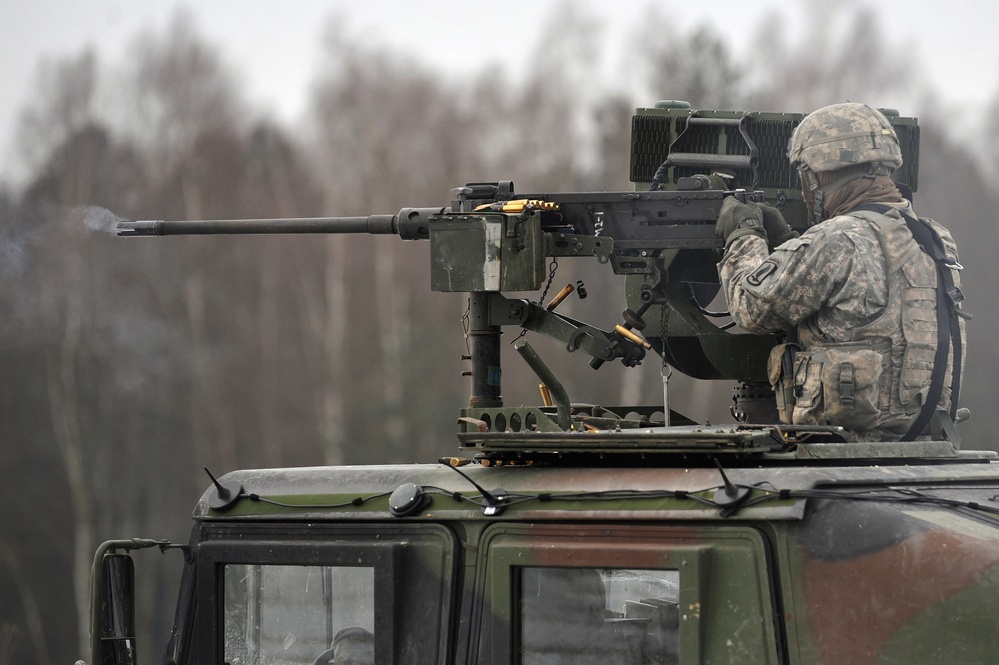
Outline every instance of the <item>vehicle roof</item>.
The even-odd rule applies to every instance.
[[[234,471],[218,480],[233,491],[233,504],[217,511],[218,499],[214,485],[205,492],[195,510],[195,518],[212,520],[273,519],[312,520],[376,519],[489,520],[502,511],[504,519],[544,520],[648,519],[800,519],[804,512],[805,492],[816,488],[877,487],[908,485],[999,484],[999,465],[994,452],[959,454],[944,464],[940,460],[844,459],[807,463],[793,460],[732,464],[727,458],[721,470],[709,459],[688,459],[684,465],[617,466],[608,462],[601,466],[485,466],[474,463],[455,468],[450,463],[313,467]],[[402,487],[413,493],[415,487],[428,505],[411,516],[397,517],[388,509],[391,495]],[[722,515],[726,477],[732,487],[745,487],[747,495],[729,515]],[[505,506],[489,515],[486,494],[505,498]]]

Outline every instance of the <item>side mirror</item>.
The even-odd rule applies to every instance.
[[[134,566],[131,556],[127,554],[112,553],[104,555],[102,563],[103,569],[103,582],[101,590],[99,630],[100,642],[100,665],[136,665],[135,606],[135,581]]]

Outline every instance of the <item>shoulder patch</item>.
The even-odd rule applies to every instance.
[[[779,268],[781,262],[778,257],[770,256],[761,263],[755,271],[746,278],[747,283],[753,286],[760,286],[764,280]]]

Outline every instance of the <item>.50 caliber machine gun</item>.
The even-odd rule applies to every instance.
[[[573,413],[563,386],[525,341],[517,341],[516,348],[551,392],[553,403],[542,407],[504,408],[501,389],[500,334],[502,326],[516,326],[563,341],[568,351],[582,351],[594,369],[615,359],[632,368],[653,349],[670,367],[697,379],[725,379],[740,382],[733,413],[751,422],[776,422],[765,365],[774,337],[731,333],[711,321],[715,315],[705,309],[719,289],[716,265],[721,244],[713,229],[725,196],[777,204],[793,227],[803,229],[807,224],[797,180],[784,155],[787,139],[803,115],[696,111],[681,103],[666,103],[654,109],[639,109],[633,120],[631,177],[637,191],[611,192],[517,194],[512,182],[471,183],[454,189],[450,207],[406,208],[394,215],[294,219],[119,222],[118,236],[209,234],[334,233],[396,234],[404,239],[431,241],[431,290],[468,293],[471,395],[459,421],[464,432],[561,432],[591,428],[649,427],[653,412],[662,412],[660,424],[670,424],[669,407],[629,408],[629,418],[613,413]],[[572,288],[568,286],[547,305],[504,294],[539,289],[545,283],[548,258],[591,256],[626,278],[626,308],[621,322],[606,330],[561,314],[555,309]],[[918,125],[889,111],[902,145],[906,164],[894,177],[914,191],[918,156]]]

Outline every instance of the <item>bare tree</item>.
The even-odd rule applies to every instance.
[[[723,38],[708,24],[699,26],[691,34],[682,34],[670,19],[660,12],[653,11],[637,31],[637,37],[632,43],[633,53],[628,57],[644,72],[644,93],[654,99],[686,100],[695,108],[718,109],[733,108],[738,105],[743,93],[740,73]]]
[[[231,173],[238,166],[241,147],[238,135],[246,114],[232,75],[215,49],[199,36],[190,15],[179,12],[163,35],[145,34],[132,47],[131,85],[137,112],[131,131],[146,156],[149,176],[160,185],[164,199],[172,201],[160,214],[172,212],[185,219],[202,219],[211,209],[226,211],[220,200],[224,192],[231,201],[240,195],[230,186],[208,188],[209,180]],[[203,409],[191,414],[192,422],[205,449],[214,448],[218,466],[232,469],[237,463],[235,418],[226,404],[220,371],[220,357],[211,349],[207,308],[209,299],[203,266],[210,266],[216,259],[209,244],[203,243],[185,257],[194,263],[183,277],[188,324],[193,338],[193,355],[202,378]],[[171,203],[181,201],[181,207]]]
[[[93,105],[97,87],[97,57],[91,49],[86,49],[77,56],[63,59],[42,61],[37,73],[33,103],[20,114],[17,136],[20,149],[30,169],[40,169],[57,147],[65,143],[70,137],[94,121]]]
[[[43,620],[40,612],[35,593],[30,583],[30,575],[21,564],[13,550],[5,543],[0,542],[0,562],[9,574],[16,587],[32,649],[36,652],[38,665],[47,665],[53,662],[47,646]],[[22,635],[20,628],[14,624],[2,623],[0,627],[0,665],[15,665],[15,657]]]
[[[199,34],[191,15],[179,10],[164,34],[147,33],[140,36],[131,47],[130,86],[133,93],[127,97],[134,103],[135,113],[129,117],[131,124],[125,128],[150,159],[150,175],[155,178],[166,178],[183,162],[187,162],[189,171],[196,156],[192,149],[201,135],[236,132],[244,123],[245,111],[237,91],[235,75],[222,60],[217,48],[207,43]],[[200,210],[199,193],[189,192],[188,210]]]
[[[94,498],[87,478],[86,457],[80,429],[80,393],[77,377],[77,358],[82,322],[82,275],[78,256],[71,254],[63,258],[64,282],[50,281],[40,294],[49,320],[60,323],[61,339],[46,360],[45,369],[52,428],[72,497],[74,538],[73,549],[74,599],[78,617],[77,639],[82,652],[88,642],[89,573],[91,556],[95,546]],[[42,67],[36,104],[22,116],[26,152],[44,155],[49,162],[50,182],[55,188],[55,203],[68,205],[89,199],[93,193],[91,174],[87,171],[95,162],[91,106],[96,83],[96,62],[91,52],[85,52],[78,58]]]
[[[313,99],[314,149],[327,191],[328,208],[339,214],[392,213],[405,206],[445,205],[451,187],[476,179],[480,158],[468,143],[476,124],[472,109],[436,78],[417,69],[397,55],[378,51],[351,37],[342,23],[332,23],[326,40],[321,78],[317,82]],[[428,436],[419,420],[430,415],[413,407],[417,394],[440,369],[422,362],[438,350],[419,346],[417,328],[433,320],[442,305],[448,309],[458,331],[459,305],[443,303],[426,293],[427,247],[386,238],[330,237],[328,241],[323,297],[309,296],[308,321],[323,325],[313,327],[323,364],[317,403],[324,420],[323,432],[330,462],[349,455],[342,442],[357,437],[380,440],[386,460],[411,461],[410,442]],[[369,398],[359,403],[349,384],[368,386]]]
[[[783,29],[781,19],[773,14],[763,21],[750,55],[750,71],[756,72],[748,104],[753,110],[807,112],[830,103],[849,100],[864,101],[876,106],[892,105],[892,100],[907,96],[919,69],[905,64],[904,58],[897,49],[890,48],[890,36],[871,8],[854,9],[850,4],[818,2],[807,4],[806,28],[802,34],[794,35]]]

